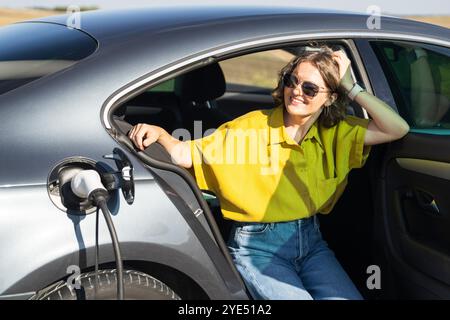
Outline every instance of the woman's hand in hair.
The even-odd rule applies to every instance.
[[[351,70],[350,68],[351,62],[344,51],[342,50],[338,50],[333,53],[334,58],[337,63],[338,63],[339,67],[340,80],[340,84],[347,92],[351,89],[353,85],[353,81],[351,75]]]

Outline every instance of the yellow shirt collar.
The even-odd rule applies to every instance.
[[[269,145],[285,142],[292,145],[298,145],[287,133],[286,129],[284,125],[284,110],[283,106],[279,106],[273,110],[269,117]],[[312,125],[306,134],[302,142],[314,138],[319,144],[323,148],[322,142],[319,135],[318,125],[318,119]]]

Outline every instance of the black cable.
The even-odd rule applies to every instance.
[[[94,292],[94,296],[96,299],[97,295],[99,281],[98,281],[99,261],[99,247],[98,243],[99,227],[99,210],[100,210],[97,206],[96,217],[96,223],[95,242],[95,273]]]
[[[111,214],[107,205],[107,191],[103,189],[99,189],[92,192],[91,197],[96,205],[102,210],[106,223],[108,227],[111,238],[113,245],[116,263],[117,283],[117,294],[118,300],[124,300],[123,272],[123,263],[122,261],[118,238],[115,230],[113,222],[111,218]]]

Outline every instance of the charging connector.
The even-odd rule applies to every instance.
[[[123,275],[123,266],[119,244],[116,232],[111,218],[111,214],[107,205],[107,201],[109,197],[109,193],[103,185],[99,173],[94,170],[82,170],[73,177],[71,181],[71,189],[75,195],[82,199],[87,199],[90,201],[102,211],[112,240],[116,262],[117,278],[117,296],[119,300],[124,300]],[[98,260],[98,253],[96,250],[96,270],[98,270],[97,262]],[[96,243],[96,248],[98,248],[98,244]],[[96,242],[98,237],[96,234]]]
[[[100,176],[97,171],[93,170],[83,170],[78,173],[72,178],[71,183],[71,189],[75,195],[82,199],[87,199],[97,204],[98,197],[100,196],[108,198],[108,193],[106,189],[102,184]]]

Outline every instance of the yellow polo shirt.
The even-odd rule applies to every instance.
[[[322,126],[316,121],[311,127],[299,145],[287,134],[283,120],[283,106],[272,109],[253,111],[224,124],[211,134],[203,138],[190,141],[193,165],[191,171],[201,189],[214,192],[219,199],[224,218],[237,221],[256,222],[273,222],[288,221],[312,216],[319,212],[324,214],[329,213],[346,187],[349,170],[363,166],[369,154],[370,146],[364,146],[364,136],[370,120],[352,116],[348,116],[334,127],[328,128]]]

